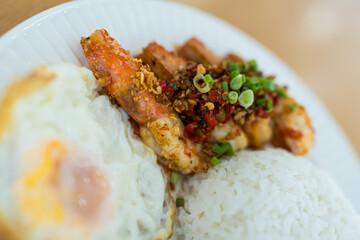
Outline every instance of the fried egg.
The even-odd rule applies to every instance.
[[[156,163],[156,155],[135,136],[124,112],[111,104],[107,96],[98,94],[100,88],[91,71],[68,64],[51,67],[42,67],[26,78],[16,81],[5,90],[0,107],[0,186],[2,190],[0,197],[0,233],[1,239],[34,239],[38,240],[83,239],[166,239],[170,236],[175,211],[173,202],[167,191],[167,177]]]

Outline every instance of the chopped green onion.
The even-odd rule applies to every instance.
[[[230,68],[230,65],[233,63],[229,60],[227,60],[226,63],[227,68]]]
[[[260,99],[256,99],[255,103],[257,106],[261,106],[265,107],[266,105],[267,99],[266,98],[262,98]]]
[[[237,102],[238,98],[238,93],[234,91],[230,91],[228,97],[230,105],[231,104],[235,104]]]
[[[258,107],[259,106],[265,107],[266,103],[266,98],[259,98],[257,99],[256,99],[255,103]]]
[[[210,161],[210,163],[214,166],[218,165],[221,161],[216,157],[213,157]]]
[[[285,90],[281,88],[277,89],[274,91],[277,93],[278,97],[283,98],[287,97],[287,94]]]
[[[239,99],[239,104],[245,108],[246,109],[252,105],[254,101],[254,93],[253,91],[249,89],[250,90],[243,91],[240,95],[238,99]]]
[[[170,183],[174,184],[178,184],[177,183],[179,179],[179,175],[175,173],[172,172],[170,176]]]
[[[299,104],[295,103],[290,107],[290,111],[294,111],[298,106],[298,105]]]
[[[176,207],[183,207],[184,205],[184,198],[177,198],[176,201]]]
[[[245,75],[240,74],[238,75],[232,79],[230,84],[230,88],[234,90],[239,90],[243,84],[245,80]]]
[[[212,148],[213,152],[218,156],[220,156],[226,151],[220,146],[222,145],[216,144],[214,144]]]
[[[255,71],[259,70],[258,69],[258,66],[256,60],[251,60],[249,61],[250,69],[250,70]]]
[[[233,149],[231,144],[227,142],[224,144],[227,144],[227,149],[228,147],[227,154],[230,156],[235,156],[235,153]]]
[[[252,85],[259,84],[259,79],[256,77],[246,77],[246,84]]]
[[[218,157],[222,155],[226,152],[229,156],[235,156],[235,152],[233,151],[232,146],[229,142],[224,142],[226,143],[214,144],[214,145],[212,149],[217,156]]]
[[[249,64],[247,62],[243,62],[242,65],[244,73],[245,71],[246,73],[249,69]]]
[[[222,81],[221,86],[224,92],[227,92],[228,90],[228,82],[223,82]]]
[[[228,100],[228,96],[222,95],[222,99],[225,101],[226,100]]]
[[[210,87],[209,83],[205,81],[204,78],[205,77],[201,74],[199,74],[195,76],[193,80],[194,85],[197,89],[199,92],[204,93],[208,93],[206,92],[210,91]],[[198,81],[203,79],[206,85],[203,87],[199,86]]]
[[[251,89],[255,94],[258,90],[262,89],[262,86],[261,86],[258,78],[256,77],[247,77],[245,78],[246,80],[244,86],[245,87],[248,89]]]
[[[262,87],[262,88],[267,90],[274,91],[275,89],[275,85],[273,80],[272,79],[268,79],[264,78],[260,80],[260,84]]]
[[[210,74],[206,74],[204,77],[204,81],[210,85],[213,85],[214,83],[214,81]]]
[[[229,69],[231,72],[235,70],[238,70],[240,73],[241,67],[240,63],[231,63],[228,68],[229,68]]]
[[[256,99],[255,104],[258,106],[266,107],[266,108],[265,112],[268,113],[272,111],[273,102],[272,99],[264,98],[262,99]]]
[[[240,74],[240,71],[238,70],[233,70],[235,71],[231,71],[230,76],[232,78],[234,78]]]
[[[250,88],[245,85],[242,87],[242,91],[245,91],[250,89],[251,90]],[[238,95],[240,95],[242,93],[240,92]]]

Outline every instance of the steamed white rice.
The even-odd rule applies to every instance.
[[[183,184],[183,190],[177,194],[185,198],[185,207],[179,209],[172,239],[249,239],[253,240],[310,239],[338,239],[351,240],[360,239],[360,218],[335,182],[325,173],[315,167],[306,159],[294,156],[282,150],[269,149],[265,151],[243,151],[236,157],[229,160],[225,160],[217,166],[212,168],[206,173],[198,174],[185,178]]]

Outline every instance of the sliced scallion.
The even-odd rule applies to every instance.
[[[210,85],[213,85],[214,83],[214,81],[210,74],[206,74],[204,77],[204,81]]]
[[[239,90],[243,84],[245,79],[245,76],[241,74],[238,75],[231,80],[230,87],[233,90]]]
[[[227,60],[226,63],[226,67],[229,68],[230,68],[230,67],[232,63],[230,60]]]
[[[247,62],[243,62],[242,65],[242,69],[245,73],[246,72],[249,70],[249,64]]]
[[[248,77],[244,78],[246,79],[244,86],[245,87],[248,89],[251,89],[255,94],[258,90],[262,89],[262,85],[261,87],[260,82],[258,78],[256,77]]]
[[[230,156],[235,156],[235,152],[233,150],[232,145],[228,142],[224,142],[226,143],[214,144],[214,145],[212,149],[214,152],[218,157],[226,153]]]
[[[195,76],[193,80],[194,85],[197,89],[199,92],[203,93],[207,93],[211,88],[209,83],[204,80],[204,76],[201,74],[199,74]],[[205,86],[203,87],[200,86],[198,82],[199,80],[203,80],[205,84]]]
[[[228,67],[230,71],[232,71],[236,70],[240,71],[241,69],[240,63],[230,63]]]
[[[257,106],[261,106],[266,108],[265,112],[268,113],[272,111],[273,102],[272,99],[266,98],[262,98],[260,99],[256,99],[255,103]]]
[[[218,165],[221,161],[216,157],[213,157],[210,161],[210,163],[214,166]]]
[[[262,88],[267,90],[274,91],[275,89],[275,85],[273,80],[271,79],[264,78],[260,80],[260,84]]]
[[[259,98],[261,99],[256,99],[255,103],[257,106],[261,106],[265,107],[266,105],[267,99],[265,98]]]
[[[271,112],[273,107],[273,103],[272,99],[269,99],[268,103],[267,104],[267,110],[265,110],[266,113],[270,113]]]
[[[227,92],[228,90],[228,82],[223,82],[222,81],[221,86],[224,92]]]
[[[172,172],[170,175],[170,183],[174,184],[178,184],[177,183],[179,179],[179,175],[175,173]]]
[[[299,104],[295,103],[290,107],[290,111],[294,111],[298,106],[298,105]]]
[[[225,149],[224,151],[220,144],[214,144],[212,148],[213,152],[218,156],[221,156],[225,151]]]
[[[238,70],[233,70],[235,71],[231,71],[230,76],[232,78],[234,78],[240,74],[240,71]]]
[[[287,97],[287,94],[285,90],[281,88],[277,89],[275,91],[277,94],[279,98],[283,98]]]
[[[250,90],[243,91],[240,95],[238,99],[239,99],[239,104],[246,109],[252,105],[254,101],[254,93],[253,91],[249,89]]]
[[[256,60],[251,60],[249,61],[250,69],[250,70],[255,71],[259,70],[258,69],[258,66]]]
[[[230,104],[235,104],[237,102],[238,98],[238,93],[234,91],[230,91],[228,96],[228,100]]]
[[[231,144],[229,142],[225,142],[224,144],[223,142],[223,147],[226,148],[226,153],[230,156],[235,156],[235,153],[233,149]]]

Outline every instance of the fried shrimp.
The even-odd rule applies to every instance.
[[[235,123],[231,120],[229,122],[223,125],[217,125],[211,133],[210,143],[211,142],[215,142],[213,143],[222,142],[229,142],[232,146],[234,151],[238,151],[247,148],[249,144],[249,140],[247,136],[240,126]]]
[[[265,119],[263,118],[258,118],[251,122],[246,122],[243,127],[245,132],[248,137],[249,141],[249,145],[254,148],[259,148],[270,141],[272,137],[273,133],[273,129],[270,118]]]
[[[311,120],[306,111],[305,108],[295,101],[293,98],[288,97],[286,98],[280,99],[277,105],[274,110],[275,114],[273,119],[275,124],[274,136],[272,142],[275,147],[281,147],[287,149],[296,155],[306,155],[310,150],[314,140],[314,132],[312,127]]]
[[[175,112],[171,107],[167,99],[162,97],[159,82],[152,71],[147,67],[143,65],[141,61],[130,56],[129,51],[125,51],[103,28],[95,31],[90,37],[82,37],[81,44],[87,59],[94,73],[100,84],[107,90],[108,94],[115,98],[118,102],[132,118],[144,128],[148,128],[150,131],[140,131],[147,134],[146,138],[155,140],[155,144],[165,161],[171,169],[180,171],[185,174],[195,172],[206,171],[208,167],[208,163],[201,157],[201,153],[197,144],[189,140],[184,134],[184,128],[182,123]]]

